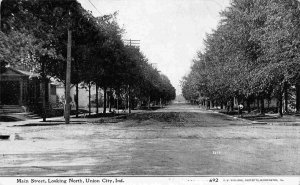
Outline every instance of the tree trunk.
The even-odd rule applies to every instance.
[[[67,59],[66,76],[66,97],[65,114],[65,123],[68,124],[70,123],[70,114],[71,110],[70,103],[70,95],[71,77],[71,51],[72,37],[72,33],[70,29],[68,27],[68,35],[67,52]]]
[[[117,111],[119,115],[119,92],[117,92]]]
[[[131,106],[130,103],[131,105],[130,98],[131,98],[130,95],[130,85],[128,85],[128,113],[131,113]]]
[[[284,108],[286,113],[288,113],[288,89],[286,84],[284,87]]]
[[[110,90],[108,93],[109,109],[109,112],[111,112],[112,106],[112,94]]]
[[[151,99],[149,95],[148,100],[148,109],[150,109],[150,107]]]
[[[249,114],[251,111],[251,104],[249,98],[247,101],[247,108]]]
[[[282,94],[281,92],[280,95],[278,97],[278,113],[281,118],[283,115],[283,108],[282,110],[283,105]]]
[[[76,107],[76,118],[78,118],[79,108],[79,104],[78,106],[79,102],[79,95],[78,82],[76,85],[76,95],[75,99]]]
[[[42,100],[43,112],[42,114],[43,118],[43,122],[46,122],[46,116],[47,118],[46,114],[47,110],[46,112],[46,80],[45,67],[45,63],[43,60],[42,65]]]
[[[96,114],[100,113],[99,112],[99,107],[98,94],[98,86],[96,83]]]
[[[234,97],[233,97],[230,103],[232,103],[230,105],[232,113],[234,110]]]
[[[261,109],[260,108],[259,103],[259,99],[258,98],[256,99],[257,105],[257,110]]]
[[[300,84],[296,84],[296,112],[299,113],[300,111]]]
[[[43,77],[42,87],[43,103],[43,122],[46,122],[47,113],[47,109],[46,96],[47,96],[46,89],[47,81],[46,77]]]
[[[160,108],[162,108],[162,99],[160,97]]]
[[[103,107],[103,113],[105,114],[106,113],[107,99],[107,88],[105,87],[103,88],[104,94]]]
[[[260,114],[264,115],[265,114],[264,103],[264,99],[262,96],[260,99],[261,104],[260,102],[261,106],[260,107]]]
[[[230,101],[227,101],[226,104],[226,108],[228,113],[230,110]]]
[[[106,94],[106,108],[110,107],[109,106],[109,91],[107,89]]]
[[[90,82],[88,86],[89,90],[89,115],[91,115],[91,86]]]

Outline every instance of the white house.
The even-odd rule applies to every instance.
[[[80,108],[88,107],[89,103],[89,91],[88,87],[85,87],[84,84],[79,84],[78,91],[79,96],[78,97],[78,103]],[[60,83],[56,88],[56,93],[59,99],[59,101],[64,102],[65,94],[65,88],[63,83]],[[76,87],[75,85],[71,85],[70,95],[72,99],[71,105],[75,106],[75,99],[76,91]],[[97,86],[93,85],[91,87],[91,102],[95,102],[96,92],[96,87]],[[100,99],[103,93],[103,91],[99,89],[98,92],[98,98]]]

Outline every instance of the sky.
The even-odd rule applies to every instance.
[[[192,59],[196,57],[197,52],[204,49],[203,41],[207,33],[211,33],[212,29],[216,28],[220,19],[219,12],[229,6],[229,0],[78,0],[85,9],[92,11],[94,16],[104,15],[118,11],[118,22],[121,27],[125,29],[124,39],[131,39],[140,40],[140,49],[148,59],[149,63],[153,63],[158,69],[162,73],[168,76],[172,84],[176,89],[176,94],[181,94],[180,82],[183,76],[187,75],[190,69],[192,63]]]

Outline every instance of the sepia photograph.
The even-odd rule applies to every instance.
[[[219,176],[285,176],[296,177],[300,175],[300,0],[0,0],[0,177],[36,177],[28,180],[19,178],[12,182],[19,184],[66,184],[83,184],[124,183],[123,178],[81,179],[76,177],[105,176],[146,177],[181,176],[217,177],[204,180],[209,184],[220,184]],[[182,183],[201,183],[186,178]],[[277,183],[283,179],[265,179]],[[62,177],[58,178],[43,179],[37,177]],[[160,182],[172,184],[172,179]],[[230,184],[230,180],[223,179],[223,183]]]

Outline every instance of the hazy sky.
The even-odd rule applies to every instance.
[[[180,81],[183,76],[187,74],[191,65],[191,61],[196,55],[196,51],[203,49],[203,40],[206,34],[216,27],[220,19],[219,12],[229,5],[229,0],[89,0],[78,0],[85,9],[92,11],[94,16],[104,15],[118,11],[118,22],[126,31],[123,39],[136,39],[140,40],[140,48],[149,60],[150,63],[156,63],[157,68],[164,74],[168,76],[176,90],[177,94],[181,94]],[[92,4],[96,5],[94,8]]]

